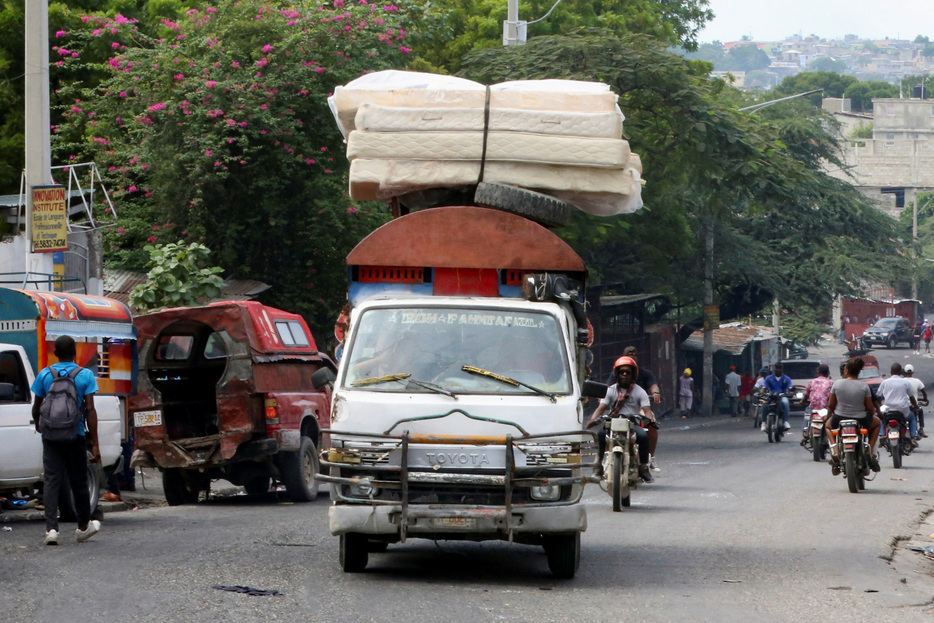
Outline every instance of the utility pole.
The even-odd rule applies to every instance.
[[[33,186],[52,185],[50,143],[50,117],[48,0],[26,0],[25,11],[25,140],[26,246],[24,271],[49,274],[53,272],[52,255],[48,253],[32,253],[32,232]]]
[[[503,46],[516,45],[521,45],[526,42],[527,34],[527,22],[518,20],[518,0],[507,0],[507,19],[503,25]]]

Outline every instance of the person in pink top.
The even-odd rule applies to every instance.
[[[809,407],[812,413],[818,410],[827,408],[833,382],[830,378],[830,370],[828,364],[820,364],[818,368],[818,376],[809,382],[805,389],[803,400],[803,404]],[[808,430],[808,423],[806,417],[802,434],[802,445],[804,445]]]

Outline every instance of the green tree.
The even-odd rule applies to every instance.
[[[923,36],[919,34],[920,35],[917,35],[913,41],[915,43],[923,43],[925,44],[930,43],[929,37],[927,36]]]
[[[847,88],[859,81],[855,77],[842,75],[837,73],[825,71],[806,71],[786,78],[776,86],[773,92],[775,97],[789,96],[817,89],[823,89],[823,93],[814,94],[808,98],[811,103],[819,107],[822,97],[831,97],[838,98],[842,97]]]
[[[715,66],[716,69],[728,71],[732,70],[745,71],[761,70],[767,68],[771,62],[767,54],[755,44],[733,47],[723,58],[721,62]]]
[[[626,132],[634,151],[642,155],[647,182],[644,192],[646,208],[629,217],[603,220],[583,215],[563,234],[587,262],[595,282],[621,283],[627,291],[663,291],[684,307],[698,311],[703,298],[704,239],[711,234],[716,241],[716,295],[724,319],[756,312],[763,303],[778,295],[788,309],[829,310],[834,293],[849,292],[866,276],[890,276],[896,269],[881,260],[893,256],[894,225],[851,186],[820,173],[825,162],[840,164],[828,116],[801,100],[772,106],[754,115],[736,112],[750,100],[738,91],[706,78],[706,70],[671,54],[643,36],[618,37],[604,31],[586,31],[573,36],[536,38],[523,47],[474,51],[465,61],[462,75],[487,83],[505,79],[572,78],[605,82],[620,96],[620,106],[627,115]]]
[[[262,280],[273,286],[262,298],[265,302],[303,314],[319,333],[330,328],[347,292],[344,258],[351,246],[387,218],[383,206],[353,204],[347,197],[343,143],[325,99],[335,88],[368,71],[402,66],[408,56],[395,6],[355,5],[282,10],[259,0],[224,0],[202,11],[191,9],[178,21],[166,20],[158,36],[147,36],[130,18],[94,16],[64,42],[80,54],[65,64],[78,72],[97,71],[105,76],[96,87],[70,84],[62,88],[64,121],[54,137],[59,160],[93,158],[99,163],[118,206],[121,227],[104,235],[109,265],[138,270],[146,261],[143,245],[178,239],[204,242],[214,249],[215,261],[232,276]],[[113,57],[89,67],[81,62],[86,49],[114,49]]]
[[[872,99],[877,98],[892,98],[898,96],[898,87],[887,82],[879,81],[864,81],[853,83],[845,89],[843,97],[850,98],[852,110],[857,111],[872,111]]]
[[[528,40],[544,36],[572,33],[584,28],[603,28],[618,34],[638,33],[645,34],[665,44],[682,47],[688,50],[696,50],[698,33],[714,17],[707,0],[607,0],[596,3],[586,0],[567,0],[556,5],[554,0],[531,0],[520,5],[519,18],[528,22]],[[420,59],[413,67],[421,69],[434,69],[456,74],[464,55],[473,50],[502,47],[503,22],[507,17],[507,3],[500,0],[437,0],[433,2],[411,2],[399,5],[410,20],[409,45],[418,51]]]
[[[135,287],[130,294],[130,303],[139,310],[148,311],[170,307],[194,306],[205,302],[220,295],[223,281],[219,275],[224,270],[218,266],[206,267],[211,252],[206,246],[196,243],[177,242],[152,246],[147,244],[143,249],[151,255],[147,266],[149,270],[146,282]]]
[[[928,43],[922,50],[920,54],[925,57],[929,57],[934,56],[934,45]]]
[[[914,92],[916,86],[923,85],[926,92],[926,97],[930,97],[931,90],[934,85],[934,80],[932,80],[930,75],[924,74],[918,75],[911,75],[903,77],[898,84],[905,97],[915,97]]]
[[[821,57],[814,60],[808,67],[808,71],[820,71],[831,72],[841,74],[845,73],[848,69],[847,64],[843,61],[827,57]]]

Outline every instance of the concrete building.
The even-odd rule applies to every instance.
[[[871,139],[853,139],[845,141],[843,155],[846,165],[846,171],[829,171],[831,175],[852,183],[865,195],[877,201],[882,209],[894,217],[917,200],[917,194],[934,192],[934,100],[920,99],[873,99],[873,135]],[[840,120],[843,115],[837,114]]]

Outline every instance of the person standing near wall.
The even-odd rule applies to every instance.
[[[730,366],[730,371],[725,378],[725,383],[727,387],[727,392],[729,400],[730,412],[731,417],[737,417],[740,392],[740,388],[742,384],[742,378],[737,374],[735,366]]]
[[[690,368],[685,368],[683,373],[679,380],[679,408],[682,419],[687,418],[692,407],[694,394],[694,382],[691,376],[692,372]]]

